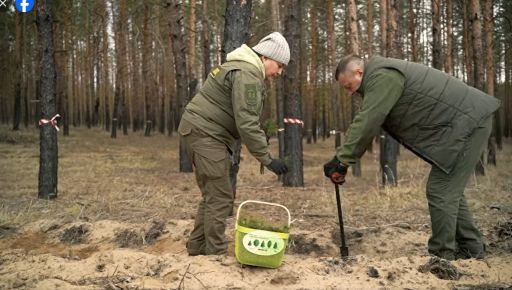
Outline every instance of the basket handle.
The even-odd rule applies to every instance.
[[[290,211],[284,206],[280,204],[267,202],[260,201],[254,200],[246,200],[240,204],[237,210],[236,221],[238,222],[240,211],[243,205],[247,204],[248,203],[253,203],[262,204],[279,207],[283,208],[287,212],[288,216],[288,227],[290,227],[291,223],[291,218]]]

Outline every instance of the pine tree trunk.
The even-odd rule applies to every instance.
[[[232,0],[227,0],[225,16],[224,39],[222,46],[222,51],[221,58],[222,62],[225,62],[227,54],[240,46],[248,40],[250,36],[250,25],[252,6],[252,1]]]
[[[416,34],[416,28],[417,24],[416,17],[417,14],[414,11],[414,4],[413,0],[409,0],[409,7],[408,16],[409,20],[408,27],[411,46],[411,61],[413,62],[417,62],[418,60],[418,52]]]
[[[472,50],[471,46],[472,40],[470,28],[468,13],[468,7],[466,1],[462,1],[462,6],[461,8],[463,12],[463,30],[464,52],[464,60],[466,71],[466,79],[467,84],[473,86],[474,84],[474,79],[472,59]]]
[[[196,43],[195,39],[196,33],[196,0],[189,0],[189,18],[188,29],[189,33],[188,38],[188,51],[189,55],[188,60],[188,74],[191,81],[197,79],[197,73],[195,57],[196,59],[195,50]]]
[[[495,79],[494,64],[494,50],[493,35],[494,29],[492,0],[484,0],[484,34],[486,47],[485,51],[486,77],[486,92],[493,97],[495,95],[494,88]],[[496,156],[497,138],[501,133],[499,111],[496,111],[494,115],[493,129],[488,141],[488,162],[496,167]]]
[[[92,52],[93,48],[92,41],[93,34],[92,23],[91,16],[90,18],[91,10],[90,5],[91,1],[87,1],[85,4],[85,26],[86,24],[85,32],[86,38],[85,42],[86,46],[85,49],[83,62],[84,66],[84,82],[83,82],[85,93],[85,103],[86,111],[85,120],[87,128],[90,129],[92,124],[92,104],[93,94],[92,90],[93,84],[93,77],[92,56]]]
[[[99,91],[100,77],[99,60],[100,38],[100,30],[96,27],[98,19],[99,11],[99,2],[93,2],[93,12],[94,18],[92,21],[94,25],[93,31],[92,46],[93,50],[91,54],[92,55],[91,64],[91,86],[93,105],[92,125],[96,127],[99,123],[100,98]]]
[[[23,45],[22,53],[24,56],[22,59],[22,67],[24,68],[22,74],[23,83],[22,88],[22,95],[24,102],[24,110],[23,119],[25,128],[28,128],[30,120],[31,111],[29,97],[28,93],[29,85],[29,74],[30,70],[29,63],[30,63],[25,56],[28,55],[27,51],[28,45]],[[23,35],[27,35],[26,28],[26,20],[27,19],[23,18],[22,25],[22,31]]]
[[[283,78],[271,80],[271,94],[275,95],[276,113],[277,122],[278,128],[277,136],[278,142],[278,155],[280,159],[284,159],[285,150],[284,137],[284,123],[283,121],[284,113]],[[271,0],[271,7],[272,29],[275,31],[282,31],[281,26],[279,0]],[[279,175],[277,180],[282,181],[282,175]]]
[[[143,81],[144,67],[142,60],[145,50],[144,35],[146,27],[145,19],[146,15],[146,4],[143,4],[142,10],[143,10],[142,24],[140,28],[132,26],[129,33],[131,37],[130,45],[127,46],[128,54],[132,68],[128,82],[130,83],[132,99],[131,105],[134,109],[131,120],[132,130],[134,132],[144,129],[147,109],[145,103],[145,84]],[[142,40],[140,40],[140,35],[141,31],[142,29]],[[138,48],[142,45],[142,49]]]
[[[67,82],[67,78],[66,73],[67,67],[66,63],[67,57],[67,51],[64,50],[64,46],[65,35],[60,35],[60,22],[55,22],[53,27],[54,52],[55,67],[56,79],[56,96],[58,112],[62,116],[66,114],[63,110],[63,101],[66,95]]]
[[[512,44],[512,38],[508,42],[506,36],[504,45],[505,49],[504,64],[505,79],[504,88],[504,102],[503,106],[504,110],[504,137],[508,138],[512,136],[512,75],[512,47],[511,42]]]
[[[174,131],[177,129],[177,121],[179,124],[179,120],[177,120],[177,102],[176,97],[177,99],[176,86],[176,80],[174,58],[174,54],[172,48],[173,47],[172,43],[172,39],[173,38],[169,37],[169,47],[167,50],[167,57],[168,61],[165,65],[170,68],[168,72],[169,76],[168,79],[169,81],[167,85],[168,91],[168,101],[169,105],[168,112],[168,136],[172,136]],[[170,34],[170,28],[171,27],[167,26],[168,31]]]
[[[122,124],[123,128],[123,133],[127,135],[126,122],[126,110],[125,105],[126,97],[125,99],[126,90],[125,92],[126,47],[126,40],[125,38],[126,34],[125,25],[127,25],[127,0],[119,0],[119,19],[115,20],[116,34],[116,80],[114,100],[112,132],[111,137],[116,139],[117,135],[117,127]]]
[[[391,185],[396,187],[398,178],[397,175],[397,166],[398,143],[388,133],[382,133],[380,141],[380,162],[382,177],[382,181],[385,186]],[[385,43],[387,56],[396,58],[399,50],[396,40],[397,33],[396,31],[398,14],[396,8],[396,4],[395,0],[386,0],[387,10],[386,40]],[[384,7],[380,8],[384,11]]]
[[[63,72],[63,76],[65,83],[65,88],[62,96],[60,102],[62,106],[59,111],[62,117],[62,121],[63,133],[64,136],[69,136],[69,126],[70,116],[69,97],[71,88],[70,81],[70,76],[69,65],[71,58],[72,53],[71,52],[73,48],[72,46],[71,25],[71,5],[67,0],[64,4],[64,33],[63,37],[64,39],[63,48],[65,52],[64,55],[64,64],[65,68]]]
[[[227,54],[247,42],[250,36],[250,27],[252,4],[252,0],[245,1],[235,0],[227,0],[225,15],[224,40],[222,46],[222,62],[224,62]],[[239,170],[241,147],[241,140],[237,138],[234,148],[234,152],[232,152],[232,165],[230,169],[230,177],[234,198],[236,198],[237,175]],[[233,215],[233,208],[231,213]]]
[[[41,117],[47,120],[52,119],[56,113],[56,84],[55,65],[53,45],[53,30],[52,26],[53,22],[52,4],[53,0],[47,0],[38,4],[36,16],[37,20],[37,25],[40,37],[42,53],[41,72]],[[57,131],[50,123],[40,126],[40,158],[38,198],[49,199],[57,198],[58,172],[58,154]]]
[[[23,49],[22,51],[24,39],[23,28],[22,21],[23,23],[23,17],[22,12],[16,11],[15,14],[15,33],[16,37],[15,42],[15,72],[16,76],[15,78],[14,101],[14,109],[13,130],[19,130],[22,114],[22,82],[23,66],[22,68]]]
[[[182,26],[183,28],[183,19],[180,7],[179,1],[173,0],[168,2],[169,12],[169,20],[172,42],[172,46],[174,61],[174,69],[176,77],[177,97],[177,112],[180,120],[185,107],[189,100],[187,69],[182,69],[187,67],[187,58],[185,53],[186,47],[183,37]],[[192,172],[192,165],[189,161],[183,145],[180,141],[180,172]]]
[[[344,106],[340,107],[339,85],[332,77],[330,77],[328,81],[330,85],[330,94],[332,119],[332,124],[331,128],[335,131],[335,142],[334,147],[336,148],[341,145],[341,128],[346,128],[346,127],[343,121],[347,113]],[[326,0],[326,13],[327,37],[328,67],[330,72],[334,72],[336,67],[336,36],[334,28],[334,11],[333,0]],[[332,76],[334,73],[327,75]],[[345,103],[342,98],[342,103]],[[339,115],[341,110],[341,116]]]
[[[75,44],[73,41],[70,46],[71,48],[70,56],[71,66],[71,93],[69,101],[69,109],[70,114],[69,118],[71,121],[72,125],[76,127],[78,122],[78,117],[79,113],[78,108],[79,100],[78,77],[78,73],[77,54],[75,50]],[[70,39],[73,40],[73,38]]]
[[[480,21],[481,13],[480,4],[479,0],[471,0],[471,4],[470,9],[471,13],[470,16],[472,37],[473,39],[473,52],[474,74],[474,86],[480,90],[484,90],[484,76],[483,61],[482,57],[483,53],[482,42],[482,38],[481,19]],[[486,150],[485,149],[480,160],[477,164],[474,172],[478,175],[485,175],[485,168],[487,156]]]
[[[453,49],[453,7],[452,0],[446,0],[446,53],[445,72],[452,75],[454,74]]]
[[[360,54],[360,44],[359,42],[357,20],[358,22],[357,15],[357,10],[356,1],[354,0],[348,0],[349,25],[349,35],[350,53],[358,55]]]
[[[311,6],[310,15],[311,15],[310,20],[311,53],[310,58],[310,74],[308,104],[307,112],[307,117],[309,126],[307,130],[307,143],[311,144],[312,140],[316,144],[317,136],[316,131],[318,114],[317,113],[318,101],[318,97],[316,97],[317,77],[317,72],[318,66],[317,62],[318,36],[318,28],[317,19],[318,13],[316,3]]]
[[[373,25],[374,27],[373,18],[373,12],[374,8],[373,5],[373,0],[367,0],[367,27],[366,25],[367,31],[367,45],[368,55],[371,57],[373,54]]]
[[[380,37],[381,35],[380,42],[380,54],[383,56],[387,56],[387,21],[388,23],[387,17],[388,19],[387,12],[388,12],[387,5],[387,0],[380,0]]]
[[[288,0],[286,4],[287,10],[284,27],[285,35],[290,47],[291,59],[284,73],[284,118],[292,118],[302,120],[300,86],[300,70],[301,64],[300,60],[301,50],[301,23],[300,19],[301,11],[301,0]],[[290,171],[284,175],[283,181],[283,185],[295,187],[300,186],[304,186],[303,171],[302,128],[300,124],[285,123],[284,140],[285,138],[285,160]]]
[[[432,66],[437,69],[442,70],[443,62],[441,58],[442,49],[441,36],[442,31],[441,30],[440,0],[431,0],[432,14],[432,39],[433,37],[432,46]]]
[[[152,29],[149,24],[150,18],[152,14],[151,10],[150,3],[146,2],[144,4],[143,36],[142,66],[142,77],[144,88],[143,90],[144,94],[145,120],[145,132],[144,136],[149,137],[151,133],[152,127],[152,120],[154,119],[152,105],[154,101],[154,93],[152,84],[154,79],[152,67],[152,63],[153,57],[151,56],[152,48]]]
[[[157,86],[158,90],[159,102],[159,122],[158,120],[159,131],[161,134],[165,134],[166,118],[166,112],[165,107],[167,91],[166,92],[167,86],[166,88],[167,81],[166,77],[167,73],[166,74],[167,63],[165,50],[163,47],[160,54],[161,56],[161,61],[158,62],[159,72],[159,81]],[[159,40],[160,44],[161,42],[160,38]]]
[[[348,0],[349,26],[348,34],[349,34],[350,53],[358,55],[360,54],[359,48],[360,46],[359,44],[357,20],[357,8],[355,0]],[[359,96],[351,96],[351,119],[353,120],[359,111],[361,104]],[[357,177],[361,176],[361,163],[359,158],[355,164],[351,166],[353,175]]]
[[[104,113],[104,127],[107,132],[110,131],[110,96],[109,67],[108,48],[108,17],[107,19],[108,12],[105,4],[103,11],[102,32],[102,85],[103,91]]]
[[[206,79],[210,71],[212,66],[210,56],[210,37],[209,22],[207,0],[202,0],[202,30],[203,52],[203,80],[207,80]]]
[[[196,0],[189,0],[189,26],[188,45],[189,57],[187,58],[188,62],[189,91],[189,98],[192,98],[196,93],[199,82],[198,77],[195,58],[196,58],[195,52],[196,48],[195,34],[196,26],[196,13],[195,9],[196,5]]]

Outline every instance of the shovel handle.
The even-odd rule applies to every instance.
[[[335,184],[336,197],[337,203],[338,219],[339,217],[340,235],[341,243],[340,250],[342,259],[345,259],[349,254],[348,248],[346,245],[345,235],[344,230],[343,218],[341,205],[341,201],[339,185]]]

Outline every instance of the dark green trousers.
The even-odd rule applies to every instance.
[[[460,252],[468,253],[474,257],[483,257],[484,253],[484,248],[481,234],[475,225],[464,195],[464,190],[480,159],[482,151],[488,141],[492,127],[492,118],[485,119],[469,138],[465,146],[458,159],[454,169],[448,175],[443,171],[434,165],[431,170],[427,184],[427,196],[432,227],[432,235],[428,242],[428,252],[449,260],[454,260]]]
[[[202,194],[202,199],[198,207],[194,228],[187,243],[187,250],[190,255],[218,255],[226,253],[227,249],[227,245],[225,238],[226,219],[231,211],[233,203],[233,195],[229,173],[231,162],[229,152],[226,145],[210,136],[186,121],[182,120],[178,130],[181,136],[181,141],[184,146],[190,161],[193,164],[196,180]]]

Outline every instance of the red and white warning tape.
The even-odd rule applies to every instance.
[[[59,127],[57,126],[57,122],[56,118],[60,118],[61,116],[58,114],[57,113],[54,117],[49,120],[45,119],[44,118],[39,121],[39,126],[46,125],[44,124],[49,124],[53,127],[58,131],[60,131]]]
[[[303,128],[304,124],[303,121],[299,119],[293,118],[284,118],[284,123],[289,124],[300,124]]]

